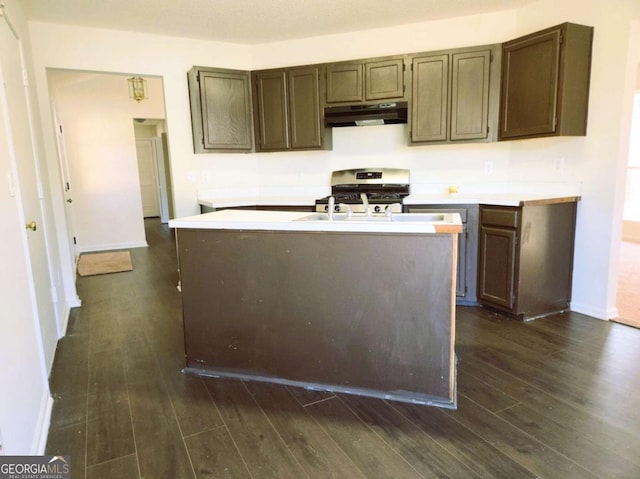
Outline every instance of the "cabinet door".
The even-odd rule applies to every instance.
[[[504,138],[550,134],[554,133],[556,129],[558,94],[558,80],[561,31],[556,29],[503,44],[503,62],[500,137]]]
[[[203,140],[204,149],[250,150],[252,145],[251,132],[250,82],[248,73],[243,72],[233,73],[213,70],[209,71],[200,70],[198,74]]]
[[[254,78],[256,86],[257,106],[258,149],[262,151],[287,149],[290,145],[288,122],[286,76],[284,72],[267,72],[263,73],[256,73]]]
[[[516,230],[500,228],[481,226],[480,231],[480,250],[478,296],[481,302],[488,302],[511,310],[514,306],[514,293],[516,258]]]
[[[363,91],[363,65],[360,63],[352,64],[335,64],[327,65],[326,70],[326,99],[327,103],[349,102],[358,102],[364,100]]]
[[[291,145],[292,149],[318,148],[322,147],[322,131],[319,92],[319,71],[316,67],[312,68],[292,70],[287,73],[289,98]]]
[[[412,95],[411,130],[411,142],[442,141],[447,139],[448,109],[449,55],[445,55],[427,56],[413,59],[412,66],[412,76],[413,80]]]
[[[451,114],[451,125],[450,140],[460,140],[480,139],[488,137],[488,120],[491,50],[452,54]]]
[[[369,62],[365,64],[365,100],[371,100],[401,98],[404,94],[404,64],[403,59],[394,59],[385,61]]]

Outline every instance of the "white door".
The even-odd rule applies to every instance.
[[[51,365],[58,337],[58,330],[52,293],[41,201],[43,196],[41,183],[38,177],[32,140],[32,132],[26,92],[26,75],[21,56],[21,44],[3,20],[0,24],[0,58],[3,75],[2,96],[5,103],[5,129],[9,151],[17,169],[20,202],[22,206],[23,224],[31,226],[27,230],[28,256],[33,282],[37,314],[40,329],[46,369]]]
[[[4,88],[0,88],[0,180],[0,253],[0,295],[1,301],[0,332],[0,382],[3,391],[0,395],[0,425],[2,429],[2,454],[42,454],[33,448],[32,436],[43,393],[48,394],[47,376],[36,319],[37,313],[35,306],[33,284],[26,249],[26,238],[19,190],[9,144],[6,97]],[[0,85],[3,78],[3,70],[0,64]]]
[[[160,216],[159,188],[156,155],[155,149],[152,139],[136,139],[136,145],[137,159],[143,210],[143,215],[145,218],[150,217],[156,217]]]
[[[78,257],[76,242],[76,237],[74,223],[75,219],[72,190],[71,189],[72,181],[70,175],[66,151],[63,127],[58,117],[55,107],[53,111],[54,122],[56,130],[56,137],[59,165],[61,174],[62,186],[65,202],[65,218],[68,236],[70,240],[69,248],[70,250],[70,256],[73,260],[74,268]],[[75,270],[73,274],[75,277]]]

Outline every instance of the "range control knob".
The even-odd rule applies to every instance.
[[[335,205],[334,210],[336,212],[340,212],[341,210],[341,209],[340,205]]]
[[[376,205],[374,208],[374,212],[378,213],[382,211],[382,209],[380,205]]]

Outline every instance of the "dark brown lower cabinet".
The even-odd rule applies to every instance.
[[[484,306],[499,310],[519,319],[526,320],[569,309],[571,290],[577,199],[563,200],[551,203],[546,202],[527,204],[518,207],[480,206],[479,260],[478,271],[478,300]]]
[[[515,301],[514,293],[514,280],[516,260],[516,230],[486,226],[481,226],[481,237],[482,253],[481,258],[483,266],[481,270],[482,279],[481,299],[494,305],[498,305],[508,309],[512,309]]]

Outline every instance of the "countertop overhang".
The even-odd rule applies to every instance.
[[[372,221],[365,219],[359,220],[355,218],[345,221],[303,221],[311,214],[307,212],[267,211],[241,210],[222,210],[204,214],[170,220],[168,225],[173,228],[208,229],[285,231],[330,232],[409,234],[462,233],[462,222],[459,214],[455,213],[446,214],[445,221]]]

